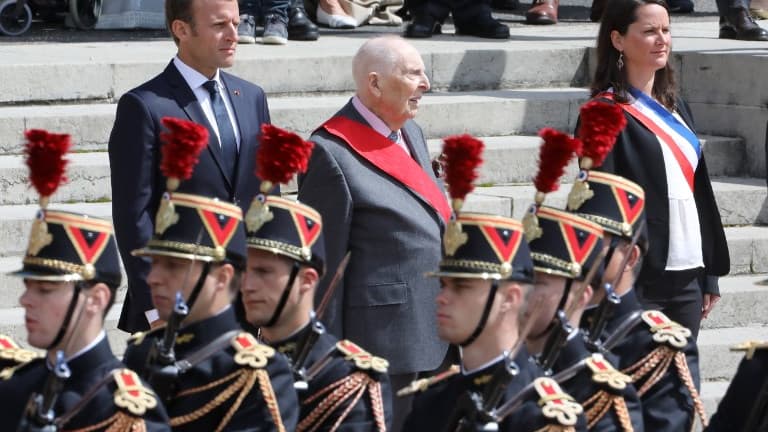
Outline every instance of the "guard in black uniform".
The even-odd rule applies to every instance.
[[[587,348],[583,333],[578,330],[580,318],[592,295],[591,278],[602,270],[603,229],[593,222],[566,212],[535,204],[524,219],[536,273],[536,287],[530,301],[541,301],[543,314],[538,317],[526,341],[531,351],[536,354],[537,361],[544,370],[555,374],[553,378],[584,407],[590,431],[644,431],[639,397],[628,376],[615,369],[616,360],[607,355],[598,353],[592,354]]]
[[[248,255],[245,280],[241,289],[242,299],[246,320],[256,328],[259,338],[290,358],[301,407],[297,432],[314,430],[327,431],[384,431],[388,429],[391,412],[391,392],[387,371],[388,361],[370,354],[350,341],[338,339],[325,331],[321,318],[313,311],[315,289],[324,272],[325,251],[321,216],[309,206],[279,197],[269,196],[263,201],[271,216],[266,219],[246,220]],[[332,287],[326,295],[333,295]]]
[[[104,318],[112,305],[121,279],[119,261],[111,223],[84,215],[42,208],[35,219],[22,269],[10,275],[24,278],[25,290],[20,299],[20,305],[24,308],[28,342],[35,348],[47,350],[45,356],[22,348],[7,336],[0,336],[0,419],[3,430],[32,431],[37,430],[71,430],[84,429],[96,431],[169,431],[168,418],[162,405],[154,392],[141,381],[136,373],[126,368],[113,354],[103,328]]]
[[[442,289],[437,298],[438,334],[445,340],[460,347],[461,364],[432,378],[419,380],[397,393],[403,395],[417,392],[412,411],[405,423],[404,431],[474,430],[488,423],[498,422],[500,431],[586,430],[582,408],[551,379],[542,377],[542,371],[530,360],[528,352],[520,339],[520,321],[525,312],[527,296],[532,289],[533,267],[529,250],[520,222],[507,218],[489,215],[463,213],[449,226],[445,241],[445,254],[438,271],[431,274],[441,278]],[[499,419],[502,406],[506,407],[504,417]],[[492,393],[497,393],[499,400],[494,400]]]
[[[174,430],[197,431],[231,430],[244,431],[293,431],[296,425],[298,409],[291,371],[286,359],[272,348],[261,343],[239,326],[231,303],[239,290],[241,273],[245,266],[245,232],[242,225],[242,213],[238,206],[210,198],[174,192],[165,194],[159,207],[155,234],[145,248],[134,251],[135,255],[152,257],[152,265],[147,281],[160,319],[167,322],[168,326],[132,336],[125,354],[125,362],[148,378],[164,401]]]
[[[765,431],[768,426],[768,343],[751,341],[737,345],[731,349],[746,351],[736,373],[731,382],[725,395],[719,404],[716,412],[712,417],[705,432],[727,432],[731,431],[750,432]]]
[[[584,313],[581,325],[589,334],[591,349],[598,352],[610,351],[618,357],[618,369],[630,376],[641,398],[645,429],[651,431],[689,431],[697,413],[706,422],[703,406],[697,390],[699,385],[698,352],[689,330],[670,320],[660,311],[644,311],[632,288],[642,257],[648,243],[644,217],[644,191],[639,185],[616,175],[595,171],[584,172],[580,176],[593,196],[583,200],[570,200],[570,210],[604,227],[606,241],[609,245],[602,285],[591,301],[592,307]]]

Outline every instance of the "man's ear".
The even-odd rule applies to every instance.
[[[503,312],[519,309],[522,303],[523,295],[523,289],[519,282],[510,282],[500,281],[499,291],[501,295],[500,306],[500,310]]]
[[[320,278],[317,270],[311,267],[305,266],[298,272],[297,278],[299,285],[298,289],[301,295],[304,295],[305,293],[314,292],[313,290],[316,286]]]
[[[586,307],[589,303],[594,293],[594,291],[591,284],[587,285],[582,294],[581,299],[579,299],[581,308]]]
[[[108,286],[104,283],[99,282],[87,289],[86,293],[85,308],[88,313],[102,316],[110,303],[112,292]]]
[[[229,292],[232,279],[234,276],[234,268],[231,264],[227,263],[219,266],[212,271],[214,277],[216,281],[216,291],[221,290]]]
[[[176,18],[171,24],[171,31],[174,36],[181,41],[187,39],[192,33],[191,25],[190,24]]]
[[[634,267],[639,263],[642,252],[638,245],[634,245],[630,252],[630,256],[627,262],[627,264],[624,270],[625,272],[629,272],[633,271]]]
[[[381,97],[382,93],[380,86],[381,83],[379,74],[376,72],[370,72],[367,77],[368,90],[373,96],[377,97]]]

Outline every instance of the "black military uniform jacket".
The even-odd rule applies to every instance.
[[[121,421],[125,425],[145,425],[147,431],[170,431],[167,415],[162,405],[153,392],[141,382],[135,373],[127,369],[113,354],[106,336],[92,348],[67,363],[72,375],[65,382],[54,407],[56,418],[66,415],[82,400],[84,395],[93,389],[98,389],[88,403],[76,414],[62,426],[65,431],[102,425],[94,431],[103,431]],[[25,407],[32,394],[42,392],[50,372],[44,358],[31,351],[23,350],[6,336],[0,336],[0,410],[0,422],[3,430],[15,430],[23,416]]]
[[[301,407],[297,432],[309,430],[324,431],[334,430],[347,432],[358,431],[362,432],[379,431],[383,432],[389,429],[391,417],[391,391],[385,360],[371,355],[348,341],[340,341],[334,336],[323,332],[309,353],[305,366],[307,370],[312,370],[314,365],[327,362],[308,383],[308,389],[299,391],[299,398]],[[310,324],[288,339],[271,344],[279,351],[293,360],[298,354],[303,339],[311,329]]]
[[[402,432],[445,431],[451,418],[457,409],[457,402],[461,400],[468,391],[482,393],[497,367],[503,362],[501,358],[496,362],[469,374],[455,373],[430,386],[415,396],[412,410],[405,422]],[[499,427],[500,432],[520,432],[546,430],[552,425],[552,430],[586,431],[586,422],[583,414],[578,414],[578,422],[572,427],[560,424],[556,419],[546,417],[538,403],[536,393],[531,391],[531,397],[526,397],[519,408],[500,422]],[[512,399],[539,377],[543,375],[540,369],[532,362],[526,348],[522,347],[514,359],[520,371],[508,387],[502,402]]]
[[[610,351],[618,357],[618,369],[632,377],[642,403],[644,425],[647,431],[674,432],[690,430],[699,404],[702,415],[704,408],[693,399],[691,389],[695,390],[698,399],[699,374],[698,351],[694,342],[688,339],[683,348],[672,347],[669,343],[655,341],[652,329],[639,317],[637,323]],[[642,307],[637,299],[635,292],[631,290],[623,295],[620,303],[606,325],[603,340],[613,333],[619,326],[636,312],[642,312]],[[581,325],[589,328],[595,308],[585,312]],[[690,379],[682,378],[678,365],[684,359],[686,364],[685,369],[690,371]],[[663,368],[667,371],[658,376],[656,383],[648,379]]]
[[[582,404],[590,431],[633,431],[640,432],[644,431],[641,403],[630,377],[619,372],[614,366],[618,362],[613,356],[590,353],[584,341],[582,332],[579,332],[568,340],[561,350],[553,368],[555,375],[568,369],[575,372],[574,376],[560,383],[564,390]]]
[[[754,430],[747,425],[756,405],[761,403],[760,398],[765,397],[764,393],[768,382],[768,351],[765,344],[755,351],[751,357],[749,353],[743,358],[734,377],[731,382],[726,393],[720,402],[717,410],[704,432],[724,432],[737,431],[750,432]],[[762,411],[762,419],[764,420],[768,414],[764,409],[757,408],[758,411]]]
[[[269,347],[257,342],[250,333],[240,332],[224,348],[192,367],[178,379],[176,395],[166,406],[174,431],[213,431],[223,425],[223,430],[250,431],[293,431],[298,417],[297,398],[293,386],[293,379],[287,359]],[[220,336],[234,330],[240,330],[233,308],[229,307],[223,312],[180,329],[177,336],[175,350],[177,361],[182,360],[212,343]],[[161,338],[163,333],[160,329],[144,334],[137,334],[132,337],[125,354],[125,363],[142,374],[146,374],[146,360],[155,339]]]

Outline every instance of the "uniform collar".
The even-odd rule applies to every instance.
[[[68,359],[66,363],[74,377],[90,373],[112,360],[116,360],[111,348],[105,332],[103,332],[91,344]],[[47,368],[53,367],[46,361]]]
[[[220,336],[229,331],[240,328],[235,315],[234,308],[228,306],[217,314],[186,326],[180,329],[177,335],[176,344],[179,350],[187,350],[191,348],[206,345]]]

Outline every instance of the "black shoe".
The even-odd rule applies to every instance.
[[[492,9],[504,11],[513,11],[519,8],[519,0],[492,0],[491,5]]]
[[[510,36],[509,31],[509,27],[505,25],[488,15],[473,21],[458,23],[460,22],[455,23],[456,30],[456,34],[461,35],[465,35],[491,39],[508,39]]]
[[[313,41],[318,39],[319,35],[318,27],[307,17],[303,4],[303,0],[298,1],[293,0],[289,9],[289,19],[287,28],[288,30],[288,39],[290,40]]]
[[[757,24],[746,9],[740,8],[729,8],[724,16],[720,16],[720,23],[719,38],[724,39],[731,39],[751,41],[768,41],[768,32]]]
[[[255,18],[251,15],[244,14],[240,16],[240,22],[237,29],[238,35],[238,43],[247,44],[252,44],[256,42],[255,35]]]
[[[686,14],[694,12],[694,5],[693,1],[689,0],[669,0],[668,3],[670,13],[682,14]]]
[[[415,17],[413,21],[407,25],[404,35],[407,38],[429,38],[434,34],[441,34],[441,25],[433,17],[426,15],[419,17]]]

